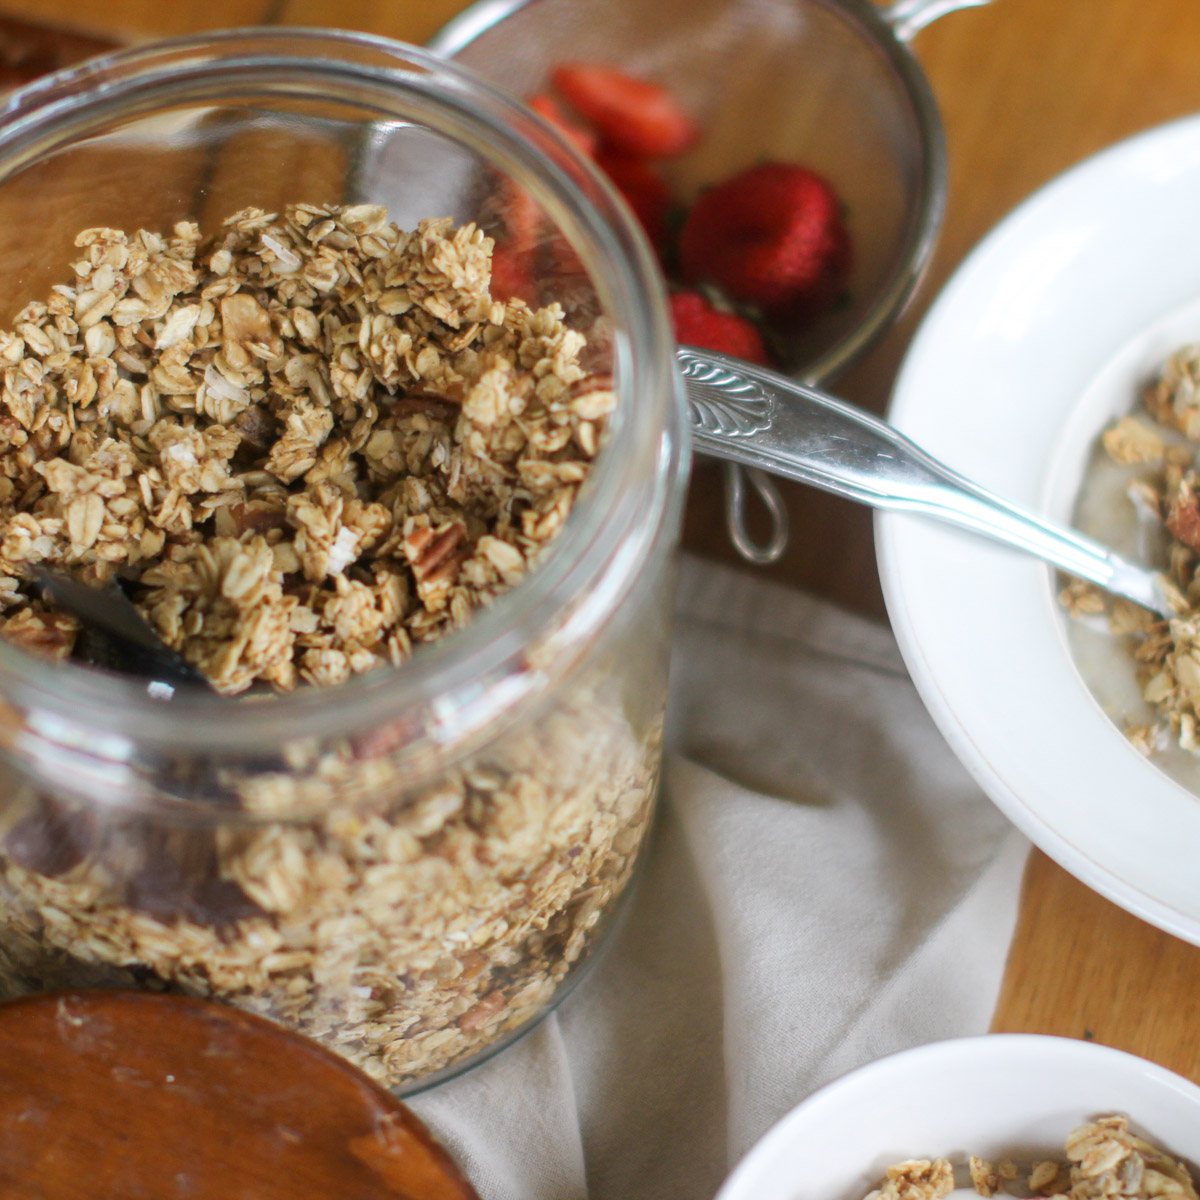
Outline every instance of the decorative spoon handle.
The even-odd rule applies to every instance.
[[[872,507],[925,514],[1024,551],[1165,616],[1172,614],[1156,573],[1127,561],[1094,539],[1019,508],[942,464],[886,422],[816,389],[726,355],[680,347],[676,356],[685,381],[694,445],[699,452],[807,483]]]

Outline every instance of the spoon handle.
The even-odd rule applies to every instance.
[[[675,353],[685,381],[693,441],[696,451],[806,483],[874,508],[921,513],[1038,556],[1063,570],[1166,616],[1171,613],[1154,573],[1127,561],[1094,539],[1021,509],[953,471],[884,421],[812,387],[719,353],[682,347]]]
[[[880,10],[880,15],[886,23],[892,27],[893,34],[899,41],[907,43],[924,27],[943,16],[960,9],[986,4],[990,0],[895,0]]]
[[[166,645],[114,580],[94,588],[63,572],[34,564],[30,570],[37,583],[53,603],[80,619],[83,624],[83,638],[94,664],[132,676],[147,678],[171,688],[178,684],[209,685],[199,670]]]

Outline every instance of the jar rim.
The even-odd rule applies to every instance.
[[[527,649],[556,630],[563,645],[586,641],[616,609],[681,500],[688,453],[682,394],[660,276],[643,234],[609,183],[568,141],[521,104],[468,70],[416,47],[373,35],[320,29],[251,27],[163,41],[94,58],[17,90],[0,109],[0,184],[37,159],[65,146],[102,113],[146,114],[147,106],[176,97],[216,100],[236,83],[240,94],[278,95],[280,86],[304,87],[313,98],[357,86],[385,109],[384,95],[439,113],[445,122],[440,134],[455,129],[492,153],[574,237],[606,312],[615,319],[614,376],[619,400],[606,445],[556,542],[531,575],[443,640],[421,648],[399,668],[379,667],[331,688],[302,687],[287,695],[234,698],[181,691],[165,702],[134,681],[73,664],[48,664],[0,640],[0,673],[8,704],[49,713],[80,729],[132,734],[139,742],[184,743],[190,748],[247,750],[292,739],[337,737],[426,706],[430,711],[424,732],[449,748],[491,730],[500,717],[547,691],[547,671],[529,666]]]

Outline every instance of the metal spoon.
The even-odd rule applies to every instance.
[[[1019,508],[945,466],[887,423],[817,389],[719,353],[680,347],[675,354],[684,379],[696,451],[806,483],[873,507],[922,513],[1035,555],[1071,574],[1167,617],[1174,615],[1158,573],[1132,563],[1090,537]]]
[[[96,587],[85,584],[64,573],[39,565],[31,567],[30,571],[38,585],[54,604],[80,619],[86,644],[85,657],[95,665],[130,675],[145,678],[170,691],[180,684],[209,687],[204,676],[161,639],[115,581]]]

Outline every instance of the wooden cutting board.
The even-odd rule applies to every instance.
[[[416,1117],[390,1093],[322,1046],[260,1018],[206,1000],[126,991],[45,994],[0,1005],[0,1198],[13,1200],[478,1200],[477,1193]]]

